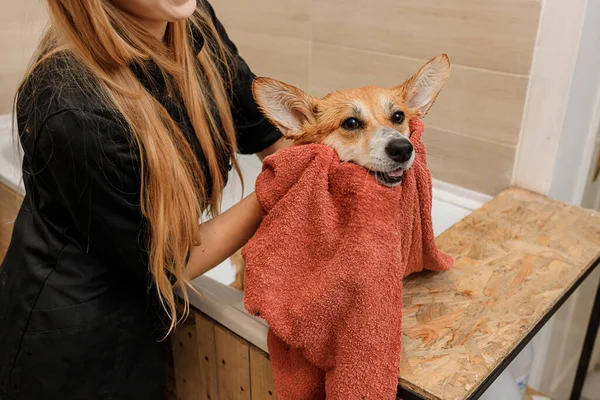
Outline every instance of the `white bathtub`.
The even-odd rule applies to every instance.
[[[234,279],[234,271],[230,263],[226,261],[203,276],[194,281],[194,286],[202,295],[190,291],[192,305],[255,345],[267,352],[266,335],[267,327],[264,322],[246,313],[242,303],[242,293],[228,286]],[[433,215],[434,233],[438,235],[489,199],[489,197],[442,182],[434,180],[433,201]],[[7,116],[0,116],[0,181],[10,187],[23,193],[21,182],[20,160],[11,131],[11,118]],[[260,171],[261,163],[256,156],[242,156],[239,161],[242,168],[247,195],[253,188],[255,179]],[[223,211],[241,199],[242,195],[240,179],[232,173],[223,198]]]

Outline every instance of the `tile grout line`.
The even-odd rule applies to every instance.
[[[495,141],[490,139],[476,136],[470,134],[457,131],[450,129],[443,128],[435,125],[429,125],[425,124],[425,130],[430,129],[434,129],[440,131],[457,135],[462,137],[480,141],[487,142],[486,143],[509,148],[516,148],[517,144],[513,144]]]
[[[359,51],[375,55],[392,57],[412,61],[417,61],[422,64],[430,60],[421,58],[401,55],[373,50],[349,46],[345,45],[333,44],[325,42],[311,40],[312,43],[326,47],[334,48],[338,48],[355,51]],[[478,67],[455,63],[451,66],[458,68],[470,70],[487,73],[491,73],[521,79],[528,79],[530,74],[521,74]]]

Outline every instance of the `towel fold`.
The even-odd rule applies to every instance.
[[[276,394],[279,400],[329,399],[334,400],[395,399],[398,381],[401,346],[402,277],[426,269],[440,271],[451,268],[453,258],[437,250],[431,221],[432,189],[431,176],[426,164],[425,148],[421,140],[423,123],[413,119],[410,123],[411,138],[416,154],[414,165],[405,173],[402,185],[392,188],[385,187],[363,168],[350,163],[342,163],[333,149],[319,144],[297,146],[282,150],[267,158],[256,183],[256,193],[264,214],[261,226],[242,251],[246,265],[244,299],[247,311],[266,320],[269,325],[268,346],[272,363]]]

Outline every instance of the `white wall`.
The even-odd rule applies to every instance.
[[[513,178],[513,184],[545,194],[555,199],[574,204],[589,206],[594,205],[598,195],[589,184],[590,171],[600,116],[600,52],[598,48],[600,41],[600,0],[544,0],[539,35],[532,68],[531,81]],[[568,398],[577,365],[593,299],[600,273],[596,270],[564,305],[534,340],[535,358],[531,376],[531,383],[533,387],[556,399]],[[600,185],[596,184],[596,190],[600,190]]]
[[[581,205],[585,195],[586,205],[592,205],[598,198],[589,185],[589,170],[594,152],[594,144],[598,128],[600,102],[598,101],[600,81],[600,0],[543,0],[541,18],[524,116],[512,183],[566,202]],[[600,271],[596,272],[576,292],[534,339],[535,355],[530,381],[533,387],[556,399],[568,398],[588,318]]]
[[[543,0],[538,33],[531,71],[526,103],[520,133],[512,180],[513,185],[544,194],[550,194],[555,164],[565,120],[566,111],[575,67],[587,0]]]
[[[583,194],[586,184],[590,181],[589,172],[598,129],[598,123],[597,116],[600,105],[598,99],[600,84],[600,0],[589,0],[587,6],[575,68],[573,75],[562,132],[557,151],[550,193],[551,197],[568,203],[581,204]]]
[[[596,139],[593,145],[587,148],[592,150],[591,153],[593,157],[590,172],[588,175],[588,184],[585,188],[581,203],[583,207],[600,210],[600,175],[595,182],[591,182],[596,168],[595,163],[600,155],[600,126],[596,132]],[[595,110],[600,110],[600,105]]]

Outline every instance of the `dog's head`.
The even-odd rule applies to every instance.
[[[268,78],[256,78],[253,84],[254,97],[265,116],[282,132],[285,137],[292,140],[297,144],[320,143],[330,146],[335,150],[342,161],[353,162],[370,170],[383,185],[392,186],[400,184],[405,170],[411,167],[415,157],[412,145],[409,140],[410,134],[408,123],[410,119],[424,116],[428,112],[449,76],[450,64],[448,57],[444,53],[429,61],[415,74],[399,86],[391,88],[367,87],[333,92],[321,98],[312,97],[296,87]]]

